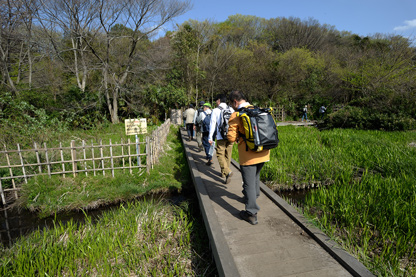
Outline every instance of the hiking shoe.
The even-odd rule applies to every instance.
[[[233,172],[229,172],[231,173],[228,173],[225,180],[225,184],[229,184],[231,180],[231,178],[233,174]]]
[[[246,211],[245,210],[241,210],[239,214],[242,219],[253,225],[259,224],[258,223],[257,218],[257,213],[256,215],[252,215]]]
[[[206,164],[207,166],[211,166],[213,164],[212,161],[213,160],[209,160]]]

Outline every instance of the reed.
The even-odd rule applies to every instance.
[[[416,146],[416,132],[394,132],[372,131],[340,129],[320,131],[314,128],[286,126],[279,128],[279,146],[271,151],[271,159],[264,167],[261,173],[261,179],[273,189],[291,189],[321,187],[310,191],[305,201],[305,210],[308,216],[330,235],[335,238],[378,276],[414,276],[416,272],[416,217]],[[232,156],[238,160],[238,154],[234,152]]]
[[[21,239],[10,248],[0,248],[1,255],[0,262],[0,276],[146,276],[181,276],[200,275],[206,272],[213,271],[212,262],[196,263],[206,254],[196,252],[193,246],[196,240],[194,221],[186,205],[178,207],[162,201],[137,201],[133,203],[122,204],[119,208],[107,212],[94,221],[86,215],[86,222],[80,225],[70,221],[65,224],[59,223],[52,229],[38,230],[27,237]]]

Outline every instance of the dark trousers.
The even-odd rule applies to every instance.
[[[209,154],[210,145],[208,141],[208,138],[209,132],[203,132],[202,135],[202,142],[206,155],[207,159],[210,160],[212,159],[212,156],[210,155]]]
[[[189,139],[191,139],[192,141],[193,136],[193,132],[194,132],[193,128],[194,124],[192,123],[187,123],[186,126],[187,132]]]
[[[261,208],[257,205],[256,200],[260,195],[260,172],[265,163],[259,163],[259,164],[244,166],[240,166],[243,182],[243,193],[247,201],[245,206],[245,210],[254,216]]]

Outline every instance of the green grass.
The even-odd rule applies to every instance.
[[[323,189],[313,190],[306,200],[305,209],[310,217],[331,236],[338,238],[341,244],[360,259],[375,274],[381,276],[408,276],[416,274],[416,217],[416,149],[413,145],[416,141],[416,132],[391,132],[338,129],[322,131],[312,128],[287,126],[279,128],[280,145],[271,151],[271,160],[266,164],[261,173],[262,180],[274,190],[321,186]],[[237,151],[232,156],[237,159]]]
[[[28,184],[23,184],[20,198],[17,202],[19,206],[38,212],[43,216],[47,216],[62,211],[93,208],[98,206],[134,198],[152,193],[171,191],[180,191],[182,187],[188,184],[190,177],[180,140],[177,127],[173,125],[164,149],[165,151],[160,159],[160,162],[147,174],[141,170],[135,169],[131,175],[128,170],[124,171],[120,170],[115,171],[115,177],[105,176],[100,175],[94,176],[90,174],[87,176],[80,174],[75,178],[59,176],[40,176],[29,179]]]
[[[123,174],[119,172],[116,178],[100,176],[80,176],[73,178],[40,177],[32,180],[23,188],[20,205],[38,211],[42,217],[62,211],[86,209],[115,202],[122,201],[119,208],[106,212],[96,221],[86,215],[86,223],[71,222],[63,224],[56,222],[55,228],[40,230],[20,239],[10,248],[0,247],[0,276],[162,276],[217,276],[218,274],[207,243],[208,239],[204,225],[199,213],[198,204],[190,199],[181,203],[179,207],[165,201],[145,201],[155,193],[179,191],[190,186],[191,181],[184,151],[179,135],[178,127],[172,126],[165,148],[159,163],[147,174]],[[142,200],[133,200],[139,196]]]
[[[10,248],[0,248],[0,276],[203,276],[211,276],[216,273],[215,266],[210,258],[208,246],[200,253],[201,247],[194,247],[203,243],[199,234],[195,234],[199,227],[195,225],[188,206],[175,207],[165,202],[137,201],[135,203],[123,204],[117,209],[104,213],[98,220],[93,223],[90,217],[86,217],[86,224],[77,224],[72,221],[65,224],[56,224],[55,228],[36,231],[26,238],[22,238]]]

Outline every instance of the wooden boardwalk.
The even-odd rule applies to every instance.
[[[229,185],[224,184],[216,157],[213,158],[214,166],[207,166],[204,151],[198,152],[196,140],[189,142],[183,139],[189,165],[199,201],[201,211],[210,241],[210,244],[217,267],[220,276],[351,276],[373,276],[360,262],[344,251],[319,230],[310,225],[296,210],[263,184],[261,188],[262,192],[258,199],[258,203],[261,209],[258,215],[258,224],[254,226],[240,219],[238,213],[245,208],[242,199],[242,181],[238,164],[233,160],[232,167],[234,174]],[[182,139],[186,137],[186,131],[181,128]]]

